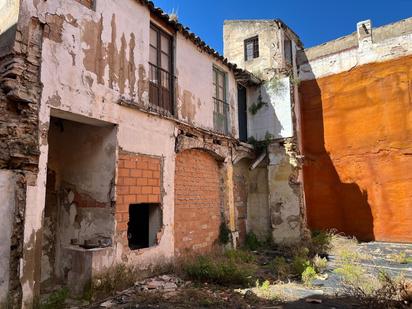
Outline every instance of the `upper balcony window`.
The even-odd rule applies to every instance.
[[[226,95],[227,91],[226,90],[226,74],[222,71],[214,67],[213,72],[214,102],[214,126],[215,130],[221,133],[226,134],[228,133],[228,124],[229,104],[227,104]]]
[[[149,77],[150,82],[149,97],[149,102],[173,114],[173,87],[174,83],[172,55],[173,51],[172,46],[172,36],[163,31],[159,28],[151,24],[150,31],[150,47],[149,64],[150,68]]]
[[[256,36],[245,40],[244,43],[245,59],[246,61],[254,59],[259,57],[259,45],[258,36]]]

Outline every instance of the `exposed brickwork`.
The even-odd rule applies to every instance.
[[[34,265],[36,249],[29,252],[28,248],[40,248],[40,237],[31,236],[26,248],[23,247],[24,241],[24,222],[26,206],[26,195],[27,185],[34,185],[38,168],[39,146],[39,123],[38,112],[42,86],[40,80],[40,70],[43,27],[37,18],[21,18],[16,28],[13,45],[7,47],[7,52],[2,50],[0,60],[0,169],[7,169],[14,170],[16,174],[16,201],[11,241],[10,264],[9,304],[11,308],[21,307],[22,295],[21,282],[28,280],[24,275],[20,279],[20,275],[30,268],[30,274],[39,275],[40,264]],[[23,257],[24,251],[27,259],[22,271],[20,261]],[[39,284],[35,283],[34,288],[35,294],[39,289]]]
[[[124,237],[127,230],[127,224],[129,220],[129,205],[141,203],[161,203],[161,181],[162,159],[159,157],[155,157],[146,155],[129,153],[121,151],[119,155],[117,174],[116,197],[116,212],[117,232]]]
[[[215,159],[210,155],[199,150],[186,150],[176,156],[175,183],[175,209],[174,213],[175,227],[175,252],[176,256],[188,253],[195,253],[205,252],[211,249],[218,237],[219,227],[221,221],[220,204],[219,167]]]

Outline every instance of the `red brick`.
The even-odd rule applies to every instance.
[[[155,194],[159,194],[160,196],[160,187],[152,187],[152,193]]]
[[[130,171],[130,176],[133,177],[142,177],[142,170],[136,169],[134,169]]]
[[[160,179],[160,171],[153,171],[152,174],[153,172],[153,176],[152,177],[156,179]]]
[[[152,187],[150,186],[144,186],[140,189],[142,190],[142,194],[151,194],[152,192]]]
[[[144,186],[148,184],[148,179],[146,178],[140,178],[136,179],[136,185],[140,186]]]
[[[119,168],[118,171],[118,176],[121,177],[128,177],[129,175],[129,169],[123,168]]]
[[[147,179],[147,185],[154,186],[160,186],[160,182],[159,179]]]
[[[117,204],[116,207],[116,212],[128,212],[129,209],[129,205],[124,203],[120,204]]]
[[[142,177],[147,178],[151,178],[153,177],[156,178],[153,176],[155,172],[153,172],[148,170],[144,170],[142,174]]]
[[[136,197],[136,202],[139,203],[145,203],[149,202],[149,198],[147,194],[137,194]]]
[[[117,194],[122,195],[129,194],[129,186],[117,186]]]
[[[131,186],[135,186],[136,184],[136,179],[134,178],[124,178],[124,185]]]
[[[142,191],[140,186],[131,186],[129,192],[130,190],[130,194],[140,194],[141,192]]]
[[[196,150],[190,150],[178,154],[176,158],[175,181],[175,249],[176,256],[187,252],[206,252],[211,250],[217,237],[220,223],[220,203],[219,172],[218,165],[215,159],[207,153]],[[153,172],[153,177],[160,177],[160,172]],[[190,241],[187,240],[188,231],[191,231]],[[156,195],[160,198],[160,194]]]
[[[127,204],[131,204],[136,203],[136,195],[132,194],[128,195],[125,195],[124,198],[124,203]]]
[[[149,195],[148,198],[148,202],[153,203],[159,203],[160,201],[160,196],[158,195]]]
[[[148,168],[148,163],[140,160],[136,163],[136,168],[139,169],[144,170]]]
[[[130,169],[135,169],[136,167],[136,162],[131,160],[128,160],[124,161],[124,167]]]

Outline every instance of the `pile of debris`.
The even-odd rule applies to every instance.
[[[163,298],[167,299],[177,295],[177,290],[180,288],[186,287],[192,282],[188,281],[184,281],[176,276],[168,275],[163,275],[155,277],[136,282],[134,286],[128,289],[121,292],[116,296],[112,298],[101,303],[98,308],[119,308],[116,306],[129,303],[133,298],[136,293],[162,293]]]

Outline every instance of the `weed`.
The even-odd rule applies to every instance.
[[[311,243],[311,252],[316,255],[316,254],[321,255],[326,255],[329,251],[331,249],[332,233],[328,231],[313,231],[310,243]]]
[[[187,263],[183,268],[186,274],[190,279],[199,281],[219,284],[224,285],[244,285],[250,283],[251,277],[254,272],[254,268],[253,265],[244,263],[239,263],[230,258],[220,256],[206,255],[197,257],[193,260]]]
[[[395,254],[391,256],[391,258],[395,263],[402,264],[407,264],[412,263],[412,257],[407,255],[406,252],[400,252],[397,254]]]
[[[103,296],[115,295],[117,291],[121,291],[134,285],[134,284],[139,278],[139,273],[138,269],[132,266],[128,266],[124,264],[119,264],[109,268],[95,277],[92,281],[90,287],[90,291],[86,291],[86,295],[92,299],[98,299]]]
[[[268,132],[266,132],[265,135],[265,139],[263,140],[257,141],[253,136],[248,138],[248,143],[252,145],[257,153],[263,153],[272,142],[274,138],[274,136]]]
[[[316,254],[312,261],[314,267],[317,273],[322,273],[326,270],[328,261],[327,260],[327,259],[323,257],[323,258]]]
[[[359,286],[365,279],[366,274],[362,267],[358,265],[350,263],[351,262],[345,262],[334,270],[334,273],[338,274],[341,278],[344,283],[346,284]]]
[[[315,270],[312,266],[307,266],[303,272],[302,271],[301,278],[303,283],[307,286],[311,286],[314,279],[316,278],[317,274]]]
[[[67,288],[63,288],[53,292],[53,293],[49,295],[47,299],[41,302],[34,305],[34,309],[46,309],[63,308],[66,300],[69,294],[69,292]]]
[[[249,108],[249,110],[250,114],[254,115],[258,114],[257,113],[262,107],[267,106],[268,106],[268,103],[263,101],[261,93],[258,97],[257,102],[254,102]]]
[[[257,237],[253,232],[250,232],[246,234],[245,241],[245,247],[250,250],[253,251],[257,250],[261,245],[261,244]]]
[[[256,258],[251,252],[243,250],[238,250],[230,249],[232,250],[227,250],[224,254],[227,258],[235,262],[247,263],[251,263],[255,262]]]
[[[276,275],[279,280],[284,280],[288,278],[291,274],[291,268],[289,263],[287,263],[285,258],[281,256],[277,256],[272,262],[272,267]]]
[[[400,307],[401,302],[409,302],[405,297],[407,290],[408,284],[403,277],[391,278],[386,272],[380,272],[378,276],[376,277],[369,278],[369,281],[356,284],[344,284],[344,294],[353,297],[357,299],[368,308],[393,308]]]
[[[280,298],[280,296],[272,291],[270,284],[271,283],[267,280],[265,280],[260,286],[260,283],[258,279],[255,284],[255,288],[253,289],[256,295],[261,298],[273,300],[279,300]]]
[[[296,275],[300,275],[304,272],[307,267],[311,266],[310,263],[310,262],[307,258],[299,256],[295,256],[292,261],[292,269]]]

